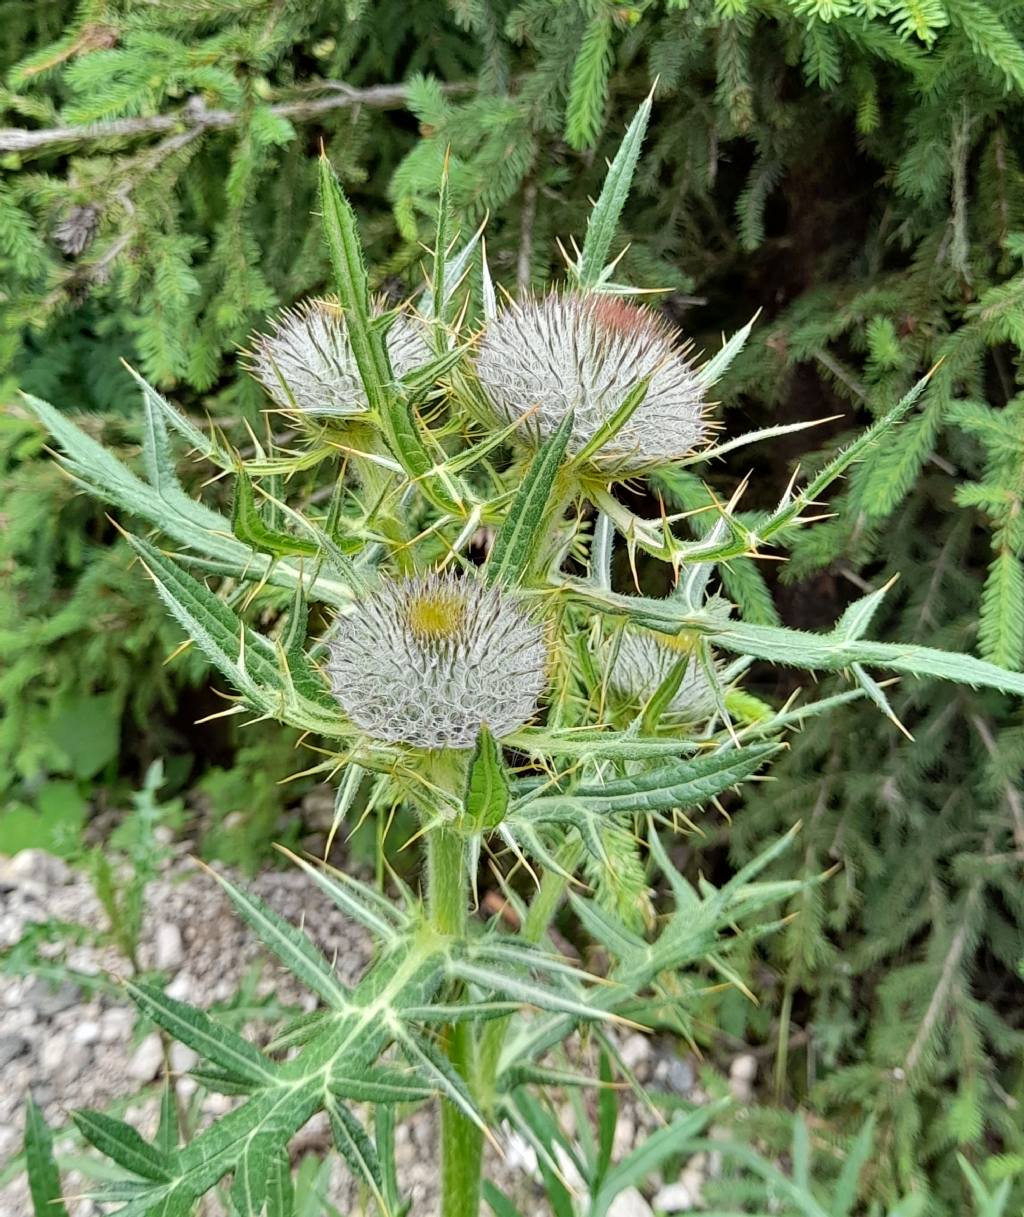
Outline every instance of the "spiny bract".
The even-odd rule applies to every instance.
[[[611,687],[631,698],[645,700],[651,697],[680,660],[687,657],[687,651],[661,642],[652,634],[623,632],[619,640],[618,650],[609,675]],[[665,711],[689,722],[698,722],[707,718],[716,709],[716,697],[698,655],[692,651],[679,687]]]
[[[547,682],[548,649],[543,625],[530,615],[517,598],[495,587],[488,588],[474,577],[445,573],[385,581],[349,616],[341,617],[326,667],[335,696],[354,723],[378,741],[432,749],[472,747],[484,722],[498,738],[515,730],[531,719]]]
[[[640,380],[651,377],[645,398],[619,431],[594,456],[595,463],[624,472],[634,472],[664,464],[689,454],[709,436],[703,387],[697,371],[669,325],[649,311],[608,296],[553,293],[542,299],[511,305],[488,324],[480,339],[477,361],[478,377],[499,415],[510,421],[528,415],[523,429],[536,442],[548,439],[572,408],[575,412],[569,451],[577,454],[614,415]]]
[[[280,314],[271,332],[255,336],[248,369],[259,379],[269,393],[280,405],[312,414],[346,416],[362,413],[369,407],[350,342],[342,308],[334,301],[314,298]],[[386,344],[394,377],[399,378],[430,360],[433,355],[420,328],[413,319],[401,313],[387,331]]]

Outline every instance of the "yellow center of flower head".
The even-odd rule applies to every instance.
[[[466,612],[466,599],[459,589],[449,587],[437,587],[427,589],[409,600],[406,606],[406,617],[408,626],[413,635],[425,641],[442,640],[457,636],[464,624]]]

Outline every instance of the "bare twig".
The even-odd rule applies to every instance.
[[[920,1062],[936,1024],[945,1012],[973,927],[973,919],[985,885],[985,875],[978,874],[971,882],[959,914],[959,926],[950,943],[937,984],[918,1030],[903,1063],[901,1080],[905,1085]],[[991,851],[993,843],[993,833],[989,832],[982,847],[982,854],[986,855]]]
[[[239,123],[243,115],[238,111],[206,108],[199,97],[193,95],[177,113],[118,119],[92,124],[31,130],[16,128],[0,129],[0,152],[32,152],[53,146],[132,138],[165,132],[227,129]],[[383,109],[401,109],[406,103],[408,94],[406,85],[379,85],[359,89],[337,81],[326,81],[321,86],[329,92],[322,97],[281,102],[270,107],[271,112],[284,118],[304,121],[335,110],[364,106]],[[474,82],[454,82],[439,85],[443,92],[450,94],[466,93],[474,89]]]
[[[917,1033],[904,1060],[902,1081],[908,1079],[919,1063],[937,1022],[944,1012],[964,954],[972,927],[971,922],[975,907],[979,901],[984,882],[979,876],[972,883],[968,891],[961,915],[961,923],[950,944],[939,979]]]
[[[862,401],[867,399],[867,391],[864,385],[858,380],[837,360],[825,349],[818,349],[814,353],[816,359],[841,382],[847,386]]]
[[[1011,781],[1007,780],[1002,784],[1006,805],[1012,820],[1014,842],[1018,852],[1024,852],[1024,801],[1019,790]],[[971,722],[989,756],[995,758],[997,751],[996,741],[987,723],[979,715],[971,715]]]
[[[524,184],[520,228],[520,241],[517,262],[517,290],[520,300],[524,300],[529,294],[532,276],[533,234],[537,204],[537,184],[531,176]]]

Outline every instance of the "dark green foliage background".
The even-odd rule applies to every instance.
[[[720,467],[715,492],[727,496],[756,463],[745,502],[761,507],[780,495],[798,462],[805,468],[891,405],[930,367],[940,364],[913,419],[848,480],[833,518],[803,533],[786,568],[763,564],[772,595],[739,571],[728,590],[749,618],[826,629],[850,599],[898,574],[878,635],[972,651],[1019,670],[1024,660],[1024,406],[1017,393],[1024,331],[1024,181],[1017,153],[1024,135],[1024,10],[1010,0],[665,0],[631,6],[599,0],[393,0],[279,4],[232,0],[1,3],[2,125],[29,131],[138,119],[136,132],[69,136],[38,148],[0,151],[0,362],[5,413],[0,419],[0,790],[21,824],[76,825],[83,798],[139,777],[153,757],[166,756],[171,786],[229,793],[258,765],[266,776],[251,829],[263,841],[275,834],[293,754],[276,732],[194,731],[193,720],[216,709],[201,662],[189,653],[162,667],[180,639],[98,507],[73,493],[17,405],[16,386],[89,417],[94,432],[131,450],[138,442],[137,402],[121,354],[198,418],[209,417],[244,444],[265,402],[239,368],[238,349],[269,310],[326,287],[314,203],[315,154],[322,142],[359,212],[379,290],[399,295],[423,256],[442,158],[450,147],[453,197],[466,233],[486,216],[490,263],[508,290],[540,290],[555,273],[628,119],[656,79],[654,116],[625,223],[622,280],[666,290],[656,299],[700,347],[762,312],[751,341],[720,390],[726,431],[838,415],[832,422]],[[768,783],[695,842],[694,867],[725,868],[802,819],[801,874],[836,873],[807,896],[751,974],[760,1006],[735,996],[703,1047],[763,1044],[778,1103],[809,1105],[826,1140],[847,1134],[874,1110],[880,1127],[868,1186],[881,1199],[924,1188],[938,1214],[960,1212],[964,1197],[954,1149],[999,1175],[1024,1167],[1021,966],[1024,919],[1024,740],[1019,709],[1001,697],[916,682],[892,697],[913,744],[875,709],[858,703],[802,732]],[[664,494],[686,508],[708,501],[701,483],[672,476]],[[762,672],[751,684],[777,701],[793,692],[784,675]],[[783,1125],[767,1105],[750,1121],[770,1142]],[[68,722],[90,722],[98,737],[85,750]],[[68,252],[67,222],[87,237],[80,252]],[[231,835],[214,823],[210,837],[221,851]],[[776,864],[791,877],[793,851]]]

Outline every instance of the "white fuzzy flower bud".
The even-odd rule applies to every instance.
[[[248,367],[275,400],[284,407],[318,415],[349,416],[364,412],[369,407],[347,332],[343,311],[337,302],[315,298],[281,313],[270,333],[255,336]],[[405,314],[397,316],[387,332],[386,343],[393,372],[398,379],[434,357],[418,324]]]
[[[669,325],[650,311],[606,295],[552,294],[540,300],[511,305],[487,326],[479,343],[477,374],[496,411],[509,422],[532,412],[523,427],[536,443],[549,438],[571,407],[575,412],[569,451],[577,454],[616,412],[639,381],[652,377],[645,398],[622,428],[594,457],[595,463],[622,472],[636,472],[668,463],[699,448],[709,434],[703,388],[695,367]]]
[[[544,629],[515,596],[474,579],[445,572],[385,582],[350,615],[341,619],[326,668],[335,696],[354,723],[376,740],[428,749],[464,749],[472,747],[484,722],[498,738],[511,733],[531,719],[546,685],[548,652]]]
[[[618,651],[609,676],[609,682],[613,689],[632,699],[644,702],[653,695],[679,661],[687,657],[688,651],[661,642],[651,633],[624,633],[619,640]],[[666,712],[690,722],[699,722],[709,717],[716,709],[716,699],[707,675],[696,653],[691,652],[679,687],[666,708]]]

